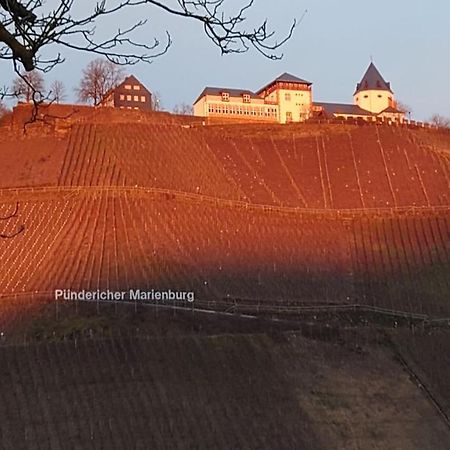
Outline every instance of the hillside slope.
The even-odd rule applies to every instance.
[[[9,164],[1,166],[0,218],[9,216],[17,207],[18,214],[0,222],[0,234],[13,235],[23,224],[25,231],[14,239],[0,239],[0,256],[4,265],[0,275],[0,295],[49,296],[54,289],[195,289],[198,301],[227,305],[264,305],[283,306],[361,304],[441,317],[450,316],[450,242],[448,133],[382,126],[297,125],[293,126],[253,125],[204,126],[185,123],[169,116],[152,116],[101,110],[68,123],[63,119],[54,128],[38,123],[24,136],[22,128],[9,130],[0,137],[0,152]]]
[[[58,130],[44,138],[39,136],[39,127],[24,137],[22,127],[0,138],[1,156],[6,162],[0,170],[0,187],[56,185],[69,186],[135,186],[161,188],[259,204],[308,208],[333,209],[448,206],[450,201],[449,134],[431,130],[415,130],[385,126],[332,126],[308,124],[291,126],[251,124],[245,127],[235,125],[215,126],[186,125],[163,117],[161,123],[142,117],[110,112],[111,117],[100,114],[90,121],[81,119]]]
[[[340,449],[357,448],[421,450],[425,448],[446,449],[450,436],[448,428],[422,394],[394,361],[389,351],[368,347],[361,353],[342,346],[309,341],[290,333],[275,339],[264,335],[199,337],[143,340],[112,340],[13,347],[0,347],[1,396],[0,415],[2,426],[0,446],[5,449],[25,448],[36,442],[54,448],[127,448],[132,441],[136,448],[217,448]]]

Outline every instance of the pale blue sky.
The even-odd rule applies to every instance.
[[[288,72],[313,82],[313,96],[316,101],[343,102],[351,103],[355,86],[368,66],[371,57],[385,79],[390,82],[397,99],[410,106],[416,119],[426,121],[434,112],[450,117],[450,2],[446,0],[380,0],[368,2],[359,0],[256,0],[256,6],[249,17],[253,23],[262,18],[268,17],[271,26],[282,35],[287,31],[293,18],[299,18],[305,9],[309,11],[290,41],[283,48],[284,58],[280,61],[270,61],[254,51],[241,55],[221,56],[219,50],[205,37],[199,24],[171,17],[158,11],[152,13],[150,22],[139,38],[163,37],[163,30],[169,29],[175,42],[169,52],[149,65],[145,64],[127,68],[127,72],[135,74],[149,89],[160,93],[164,107],[168,109],[181,102],[192,103],[205,86],[240,87],[255,90],[283,72]],[[48,81],[56,78],[65,81],[70,100],[75,100],[72,92],[79,80],[82,69],[90,59],[90,55],[67,53],[67,62],[47,76]],[[5,62],[0,62],[0,85],[8,84],[11,74]],[[130,16],[125,18],[130,23],[135,19]],[[118,26],[112,23],[108,26],[112,30]],[[239,0],[227,0],[233,5]]]

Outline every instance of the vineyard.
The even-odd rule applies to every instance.
[[[364,359],[348,349],[306,340],[292,333],[275,340],[265,335],[193,337],[143,340],[101,340],[3,348],[0,354],[1,386],[0,418],[2,425],[0,440],[3,448],[47,448],[230,448],[322,449],[327,448],[371,448],[446,449],[448,431],[408,377],[394,361],[389,353],[371,348]]]
[[[135,442],[134,448],[446,448],[450,423],[447,349],[450,320],[450,137],[445,132],[378,125],[204,125],[168,115],[153,116],[84,111],[80,116],[51,125],[34,124],[27,135],[5,125],[0,137],[0,448],[47,448],[127,448],[127,442]],[[54,298],[55,289],[78,291],[194,291],[196,300],[191,304],[184,301],[74,304]],[[428,399],[416,387],[426,382]]]
[[[161,289],[194,290],[199,302],[238,305],[304,306],[309,305],[367,304],[390,309],[437,316],[450,316],[450,289],[448,276],[450,248],[448,236],[449,224],[447,214],[369,218],[363,216],[349,219],[266,210],[245,210],[232,203],[228,206],[209,205],[189,199],[167,197],[164,193],[149,199],[137,190],[57,190],[61,198],[51,198],[56,193],[41,191],[25,202],[19,202],[19,215],[4,221],[3,229],[12,233],[21,223],[34,225],[15,238],[0,240],[0,256],[4,268],[0,275],[0,291],[5,296],[27,293],[50,295],[54,289],[97,290]],[[13,207],[13,202],[2,206],[1,213],[4,217]]]
[[[11,236],[22,224],[26,230],[14,239],[0,239],[0,256],[3,266],[0,276],[0,294],[5,297],[18,296],[48,297],[56,287],[91,290],[166,289],[195,290],[198,302],[218,308],[295,307],[334,305],[364,305],[437,317],[450,317],[449,272],[450,263],[449,212],[450,177],[448,143],[443,133],[384,126],[367,127],[306,125],[302,127],[266,125],[193,126],[162,117],[161,123],[140,117],[135,123],[125,114],[122,119],[98,113],[92,121],[85,115],[60,134],[37,138],[35,133],[14,139],[6,132],[1,145],[11,162],[7,165],[0,200],[1,233]],[[19,214],[6,219],[17,205]],[[19,173],[20,159],[27,158]]]

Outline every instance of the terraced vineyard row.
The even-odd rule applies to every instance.
[[[448,163],[443,163],[442,158],[422,152],[410,139],[408,131],[391,127],[371,127],[344,132],[306,137],[295,137],[274,139],[262,138],[234,138],[206,137],[209,144],[252,202],[267,204],[277,204],[315,208],[358,208],[445,205],[449,203]]]
[[[249,304],[261,303],[287,305],[360,303],[400,310],[442,316],[450,316],[449,283],[450,228],[448,215],[426,216],[338,219],[300,215],[217,206],[179,199],[153,199],[135,195],[127,191],[101,191],[97,194],[43,201],[30,201],[19,204],[20,215],[1,223],[5,230],[13,230],[20,223],[25,223],[26,231],[14,239],[0,240],[0,258],[5,268],[0,275],[0,294],[35,293],[49,293],[55,289],[94,290],[165,289],[195,291],[197,299]],[[5,205],[1,210],[6,211],[12,205]]]
[[[359,448],[405,448],[416,450],[429,446],[437,450],[446,450],[448,430],[405,372],[397,365],[389,351],[370,347],[363,356],[340,345],[330,345],[284,333],[280,343],[266,335],[193,337],[143,340],[97,340],[40,345],[0,347],[0,365],[2,372],[0,415],[2,426],[0,445],[3,449],[34,448],[38,442],[40,448],[129,448],[131,441],[136,448],[244,448],[249,450],[265,448],[308,449],[350,448],[356,443]]]
[[[364,219],[353,222],[354,236],[353,248],[354,254],[356,281],[361,298],[361,303],[370,303],[387,308],[450,317],[450,217],[446,215],[435,217],[390,217],[378,219]]]
[[[77,186],[125,186],[127,182],[122,169],[118,163],[110,149],[110,143],[100,133],[98,125],[86,124],[88,125],[74,125],[70,134],[66,152],[58,182],[60,186],[68,185]]]
[[[335,220],[309,221],[293,216],[263,212],[257,213],[180,201],[151,201],[126,194],[110,197],[105,193],[98,198],[25,203],[20,205],[21,213],[20,219],[28,226],[26,232],[14,240],[0,241],[0,256],[8,268],[0,279],[0,292],[7,293],[53,290],[57,285],[89,289],[107,288],[114,289],[162,287],[195,288],[200,297],[240,297],[278,299],[309,298],[314,301],[341,297],[339,286],[345,277],[350,258],[344,228]],[[14,226],[12,218],[5,228]]]
[[[276,404],[282,401],[284,409],[286,400],[280,390],[288,388],[286,377],[269,369],[270,356],[249,340],[236,338],[234,343],[224,338],[218,338],[205,346],[193,339],[163,342],[111,342],[81,343],[77,349],[70,345],[64,345],[3,349],[0,356],[2,367],[7,369],[2,385],[7,384],[12,387],[9,392],[1,391],[3,400],[0,408],[1,428],[10,432],[0,434],[0,445],[4,448],[35,442],[53,448],[96,443],[109,448],[127,448],[132,441],[137,448],[165,448],[170,441],[175,448],[189,448],[200,442],[208,448],[234,446],[238,447],[247,446],[248,436],[254,436],[254,449],[276,436],[276,440],[289,448],[301,440],[306,427],[298,425],[297,420],[303,416],[292,398],[289,419],[284,415],[273,416],[263,403],[270,401]],[[259,419],[265,426],[267,435],[258,435],[251,412],[256,409],[261,412]],[[267,378],[253,375],[261,369],[274,383],[272,388],[265,386]],[[218,414],[222,404],[229,404],[230,400],[235,406],[233,412],[226,410]],[[237,428],[233,434],[225,433],[222,421]],[[226,345],[228,352],[218,351],[215,342]],[[46,416],[39,412],[45,402]],[[85,389],[89,389],[90,396],[85,396]],[[185,350],[185,345],[191,349],[188,354]],[[207,360],[208,371],[203,370]],[[164,352],[158,350],[164,344]],[[18,391],[13,387],[21,385]]]
[[[59,180],[60,185],[84,186],[109,185],[134,185],[163,188],[261,204],[328,209],[448,205],[450,200],[450,177],[448,160],[439,153],[423,149],[410,130],[384,126],[356,127],[311,135],[292,132],[273,137],[263,135],[243,137],[230,136],[219,128],[191,128],[180,125],[141,123],[111,125],[99,124],[75,125],[71,132],[68,147]]]
[[[243,195],[207,146],[200,133],[183,128],[179,125],[161,125],[134,123],[131,132],[129,124],[76,126],[73,130],[68,153],[61,177],[61,184],[96,186],[94,185],[121,185],[126,183],[130,186],[138,185],[142,186],[164,188],[231,199],[240,199]]]
[[[450,417],[450,380],[448,375],[450,371],[450,341],[448,332],[436,330],[432,332],[427,332],[423,333],[417,332],[412,335],[409,333],[398,331],[392,334],[392,338],[398,347],[401,354],[406,361],[421,378],[432,391],[446,414]]]

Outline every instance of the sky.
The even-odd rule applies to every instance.
[[[167,53],[148,64],[143,63],[126,68],[126,73],[133,74],[151,90],[158,92],[164,108],[170,110],[177,104],[185,103],[192,104],[205,86],[235,87],[256,90],[284,72],[288,72],[313,83],[313,98],[317,101],[352,103],[354,90],[372,59],[384,78],[391,83],[396,99],[409,106],[415,119],[426,120],[436,113],[450,118],[450,2],[446,0],[380,0],[368,2],[357,0],[255,0],[255,6],[247,12],[249,25],[254,25],[267,18],[270,26],[281,39],[287,32],[294,18],[299,19],[306,9],[306,14],[288,43],[282,47],[283,59],[276,61],[269,60],[254,50],[238,55],[223,55],[205,35],[200,24],[193,21],[173,17],[161,11],[149,8],[119,18],[122,26],[145,16],[151,20],[135,37],[146,42],[155,37],[163,39],[165,30],[170,32],[174,43]],[[47,85],[54,79],[64,81],[68,95],[68,101],[75,101],[74,89],[80,81],[82,68],[94,57],[88,53],[64,52],[67,62],[46,75]],[[7,61],[0,61],[0,85],[10,85],[13,75]],[[118,17],[99,24],[98,35],[113,32],[118,26]],[[234,6],[245,3],[238,0],[225,0],[232,12]]]

